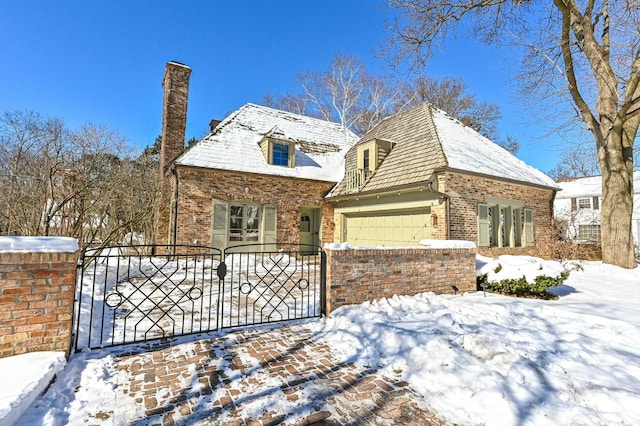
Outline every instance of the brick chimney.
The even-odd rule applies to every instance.
[[[163,114],[162,125],[162,141],[160,157],[160,171],[161,175],[165,174],[167,165],[184,151],[185,142],[189,81],[191,69],[186,65],[173,61],[166,63],[164,78],[162,83],[164,88]]]

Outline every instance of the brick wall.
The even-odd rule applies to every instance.
[[[400,295],[413,295],[423,292],[447,293],[476,291],[475,258],[476,249],[464,248],[445,248],[441,249],[419,248],[397,248],[395,249],[352,249],[342,250],[326,249],[327,257],[327,314],[341,306],[351,304],[359,304],[365,301]],[[453,285],[458,289],[454,290]]]
[[[277,243],[299,243],[299,231],[301,207],[317,207],[321,209],[322,219],[321,227],[322,243],[332,242],[334,229],[333,216],[333,206],[325,202],[323,197],[333,187],[333,183],[256,174],[177,166],[179,195],[178,197],[177,244],[196,244],[209,245],[211,240],[212,199],[260,204],[275,204],[277,209]],[[161,243],[166,242],[169,224],[169,212],[165,211],[160,218],[159,223],[167,228],[159,230],[158,235]]]
[[[35,351],[63,351],[68,355],[70,350],[75,284],[77,253],[62,253],[56,252],[30,253],[14,252],[0,254],[0,358]]]
[[[464,240],[477,242],[477,209],[478,203],[484,203],[487,197],[524,201],[527,208],[533,209],[534,239],[534,246],[528,247],[500,248],[478,247],[478,253],[494,257],[502,254],[529,255],[547,258],[552,257],[554,236],[553,225],[553,202],[555,195],[553,190],[534,186],[469,174],[447,172],[438,176],[439,190],[446,193],[450,196],[451,210],[451,234],[449,238],[455,240]]]

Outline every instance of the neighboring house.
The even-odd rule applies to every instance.
[[[347,152],[345,164],[345,176],[327,198],[334,206],[335,242],[347,242],[353,246],[411,246],[423,239],[449,239],[474,241],[479,247],[479,252],[493,255],[501,253],[551,255],[553,211],[553,200],[558,187],[553,180],[538,170],[526,164],[475,131],[428,104],[423,104],[412,109],[384,119]]]
[[[555,218],[562,222],[566,229],[566,237],[570,240],[578,242],[599,242],[601,230],[600,226],[601,222],[602,180],[601,176],[574,179],[557,183],[562,190],[558,194],[554,203]],[[634,189],[634,208],[632,218],[632,231],[636,247],[639,247],[640,225],[640,170],[633,173],[634,179],[633,185]]]
[[[359,138],[339,124],[247,103],[220,122],[212,120],[210,134],[189,149],[184,150],[189,75],[191,70],[182,64],[171,62],[166,67],[163,83],[165,93],[160,164],[163,181],[163,193],[157,233],[160,243],[210,245],[221,249],[234,245],[277,242],[312,244],[319,245],[333,240],[333,205],[325,202],[324,197],[343,176],[345,153]]]

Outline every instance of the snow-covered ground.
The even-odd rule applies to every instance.
[[[502,425],[581,424],[640,424],[640,267],[630,271],[597,262],[580,262],[583,271],[573,271],[563,285],[552,289],[561,298],[556,301],[522,299],[480,292],[458,296],[438,296],[427,293],[412,297],[403,296],[361,305],[343,307],[329,320],[323,323],[323,336],[331,346],[357,358],[360,363],[390,370],[402,370],[404,379],[430,403],[435,412],[456,423]],[[501,274],[519,278],[540,267],[542,271],[558,271],[558,262],[533,261],[531,257],[501,257]],[[480,258],[478,267],[490,260]]]
[[[312,323],[316,339],[327,342],[338,357],[357,359],[356,363],[401,375],[431,406],[434,412],[455,423],[473,425],[608,424],[640,424],[640,268],[626,270],[595,262],[580,262],[582,270],[573,271],[563,285],[553,290],[561,297],[555,301],[521,299],[480,292],[442,296],[426,293],[412,297],[400,296],[355,306],[345,306],[335,311],[331,317]],[[113,355],[94,353],[74,355],[51,388],[25,415],[21,424],[83,424],[80,406],[108,407],[117,412],[131,412],[131,401],[121,397],[114,406],[113,390],[117,381]],[[556,271],[560,269],[558,264],[524,257],[500,258],[501,273],[521,276],[524,270]],[[479,258],[478,267],[486,266],[492,259]]]
[[[62,371],[66,363],[65,354],[61,352],[44,351],[28,353],[0,359],[0,376],[3,384],[0,388],[0,425],[19,424],[19,420],[22,415],[47,387],[55,375]]]

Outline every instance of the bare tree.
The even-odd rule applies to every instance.
[[[61,120],[53,118],[44,118],[33,112],[14,112],[4,114],[0,120],[0,185],[3,189],[0,193],[0,229],[3,233],[25,235],[46,235],[47,230],[43,223],[43,216],[55,208],[46,204],[46,200],[55,186],[55,182],[67,166],[69,155],[69,144],[70,136]]]
[[[408,81],[401,85],[402,97],[400,103],[402,110],[424,102],[428,102],[485,136],[492,140],[513,154],[516,154],[519,149],[519,143],[514,137],[508,137],[503,140],[498,136],[497,123],[502,116],[498,105],[478,100],[475,94],[469,92],[466,84],[461,78],[447,77],[440,79],[429,76],[419,76],[418,78]]]
[[[501,116],[500,110],[497,105],[479,101],[475,94],[470,93],[465,82],[459,78],[448,77],[441,79],[428,76],[421,76],[405,84],[403,88],[403,104],[407,106],[413,106],[424,102],[428,102],[443,110],[463,123],[484,135],[491,138],[495,136],[497,122]]]
[[[302,90],[301,94],[288,94],[279,97],[271,95],[264,96],[265,105],[330,121],[337,122],[357,133],[362,134],[371,128],[381,119],[397,110],[400,98],[399,94],[388,77],[379,77],[370,75],[363,61],[353,56],[336,55],[327,69],[322,71],[308,71],[298,75],[298,82]]]
[[[547,174],[556,180],[569,179],[601,175],[600,171],[598,159],[595,147],[591,144],[582,144],[577,146],[567,148],[563,153],[561,161],[551,170]]]
[[[310,105],[309,107],[310,101],[304,94],[294,94],[290,93],[282,96],[277,96],[269,94],[265,95],[263,99],[264,105],[273,108],[291,112],[297,114],[318,118],[324,118],[316,111],[311,110]]]
[[[474,94],[468,93],[466,84],[459,78],[445,78],[441,80],[431,77],[423,76],[413,80],[397,83],[389,76],[374,76],[369,73],[363,61],[355,57],[336,55],[327,69],[322,71],[308,71],[297,76],[303,93],[296,94],[290,93],[283,96],[266,95],[263,100],[267,106],[340,123],[358,134],[364,134],[385,117],[427,101],[488,137],[496,140],[496,124],[500,117],[500,111],[497,105],[479,101]],[[518,143],[513,138],[503,142],[497,142],[514,153],[518,150]]]
[[[117,133],[102,126],[88,124],[73,132],[68,130],[60,119],[43,117],[34,112],[6,112],[0,119],[0,187],[0,233],[10,235],[60,235],[77,237],[82,245],[99,243],[103,245],[123,241],[125,235],[143,234],[151,236],[155,200],[158,192],[155,160],[151,152],[136,158],[127,151],[124,138]]]
[[[633,148],[640,120],[640,7],[637,0],[555,0],[551,2],[535,2],[528,0],[484,0],[462,1],[428,0],[389,0],[390,6],[400,12],[391,27],[390,45],[395,51],[395,61],[409,59],[418,66],[431,56],[434,48],[446,40],[446,36],[457,28],[459,22],[465,21],[472,25],[473,34],[486,42],[509,45],[521,51],[522,81],[529,92],[538,94],[541,105],[556,101],[569,101],[575,121],[581,121],[593,136],[603,180],[602,225],[602,253],[604,262],[628,268],[636,268],[631,226],[633,203]]]

